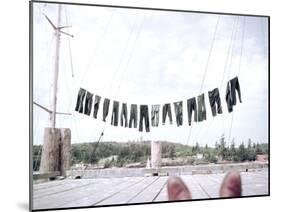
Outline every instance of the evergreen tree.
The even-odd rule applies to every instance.
[[[242,162],[246,160],[246,150],[244,144],[244,142],[242,142],[239,146],[238,153],[238,157],[239,161],[243,161]]]
[[[220,156],[223,161],[225,159],[227,154],[227,150],[226,146],[225,137],[223,133],[220,139],[220,143],[218,149],[218,156]]]

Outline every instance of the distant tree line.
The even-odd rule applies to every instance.
[[[268,145],[265,143],[253,143],[250,138],[247,143],[242,142],[240,145],[236,146],[234,139],[229,146],[226,142],[223,134],[220,139],[215,143],[215,147],[210,147],[206,144],[205,146],[200,146],[198,142],[193,146],[190,146],[178,143],[167,142],[163,141],[162,144],[162,158],[168,158],[172,159],[188,157],[197,158],[195,157],[199,154],[203,155],[201,160],[207,163],[216,163],[220,161],[242,162],[247,161],[254,161],[257,154],[268,154]],[[71,157],[71,163],[72,165],[80,163],[89,164],[98,164],[100,160],[106,159],[104,163],[104,167],[122,167],[128,164],[135,163],[140,163],[145,164],[148,157],[150,157],[150,141],[143,141],[141,142],[128,142],[124,143],[112,142],[100,142],[98,145],[97,142],[87,143],[72,144]],[[42,145],[33,145],[33,170],[39,170],[40,164]]]
[[[32,159],[33,165],[33,169],[34,171],[38,171],[40,167],[41,157],[42,145],[33,145],[33,161]]]

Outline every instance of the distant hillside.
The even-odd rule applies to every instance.
[[[215,163],[219,161],[236,161],[238,162],[255,160],[257,154],[268,154],[268,144],[259,144],[253,143],[249,138],[247,146],[243,143],[236,147],[234,142],[227,148],[223,135],[218,143],[217,141],[214,149],[206,145],[201,147],[197,142],[195,146],[182,145],[184,144],[165,141],[162,142],[162,154],[163,162],[167,165],[177,164],[178,165],[204,163]],[[97,146],[97,142],[88,143],[72,144],[71,163],[73,165],[81,163],[86,164],[91,164],[95,166],[110,167],[114,166],[119,167],[123,167],[133,163],[139,166],[145,166],[147,158],[150,157],[150,141],[143,141],[141,142],[126,142],[122,143],[114,142],[100,142]],[[33,164],[34,170],[38,170],[40,165],[41,150],[43,146],[39,145],[33,145]],[[199,158],[198,155],[202,155]],[[173,160],[173,163],[169,162]]]

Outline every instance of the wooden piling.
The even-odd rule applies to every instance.
[[[66,170],[70,169],[71,151],[71,130],[68,128],[45,128],[44,134],[44,138],[42,151],[40,167],[39,172],[42,173],[46,173],[55,172],[59,171],[61,176],[66,176]]]
[[[157,168],[161,167],[161,155],[162,151],[161,142],[159,141],[151,141],[151,167],[153,168]]]
[[[70,166],[71,158],[71,130],[68,128],[62,128],[60,129],[61,135],[61,165],[60,169],[61,173],[62,176],[66,176],[66,171],[69,170]]]

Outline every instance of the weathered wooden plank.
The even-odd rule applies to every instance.
[[[225,175],[226,174],[221,173],[219,174],[211,174],[206,176],[208,176],[210,180],[212,180],[218,184],[222,184],[220,183],[222,182]]]
[[[210,179],[208,176],[209,175],[194,175],[193,177],[197,182],[198,184],[207,195],[210,198],[215,198],[219,197],[219,194],[220,184],[215,181]]]
[[[159,177],[158,179],[151,184],[144,190],[134,197],[128,201],[128,203],[132,203],[147,202],[151,202],[155,199],[156,199],[159,194],[163,188],[163,186],[166,186],[167,181],[168,177]]]
[[[182,175],[184,176],[180,176],[189,189],[191,193],[193,199],[208,198],[208,196],[207,194],[198,183],[194,177],[193,175]]]
[[[114,186],[122,181],[122,178],[115,178],[113,179],[99,179],[97,182],[95,179],[91,180],[94,182],[96,181],[96,183],[95,183],[85,186],[77,188],[74,188],[70,190],[60,192],[50,195],[39,198],[34,201],[34,206],[36,209],[45,208],[54,208],[59,207],[67,203],[84,197],[90,195],[90,192],[96,188],[100,190],[102,186],[104,190],[109,187],[114,187]]]
[[[37,190],[45,189],[53,186],[61,185],[67,183],[67,181],[65,180],[54,180],[56,181],[52,181],[40,183],[36,184],[38,183],[34,183],[33,185],[33,189],[34,191]]]
[[[242,190],[242,194],[243,196],[258,195],[267,195],[268,193],[268,186],[260,184],[255,184],[257,185],[244,185]]]
[[[33,194],[33,198],[36,199],[41,198],[45,196],[67,191],[70,190],[75,189],[95,183],[97,184],[97,181],[93,180],[64,180],[67,181],[63,184],[61,184],[54,186],[48,187],[44,189],[39,190],[35,190]]]
[[[158,202],[167,201],[168,199],[167,190],[167,186],[164,186],[161,190],[159,194],[157,196],[153,201],[154,202]]]
[[[78,198],[76,200],[60,205],[60,207],[67,207],[90,206],[98,203],[120,192],[125,189],[127,189],[136,184],[141,183],[145,179],[142,177],[131,177],[127,178],[117,178],[121,181],[117,182],[117,181],[106,185],[106,184],[99,182],[98,186],[89,188],[89,190],[88,195]]]
[[[34,205],[35,209],[52,208],[60,208],[86,206],[97,205],[121,204],[143,202],[150,202],[167,201],[167,189],[166,182],[168,177],[128,177],[124,178],[105,178],[91,179],[67,180],[57,181],[39,184],[34,185]],[[211,174],[209,175],[184,175],[180,176],[189,188],[191,192],[193,199],[197,199],[213,197],[218,197],[219,189],[225,174]],[[256,173],[254,172],[241,172],[242,182],[242,193],[244,196],[251,195],[264,195],[268,193],[268,171]]]
[[[96,205],[101,205],[118,204],[123,204],[128,203],[129,200],[133,198],[137,194],[141,192],[145,189],[155,181],[159,178],[157,177],[147,177],[140,183],[138,183],[126,189],[125,189],[118,193],[102,201],[95,204]]]

